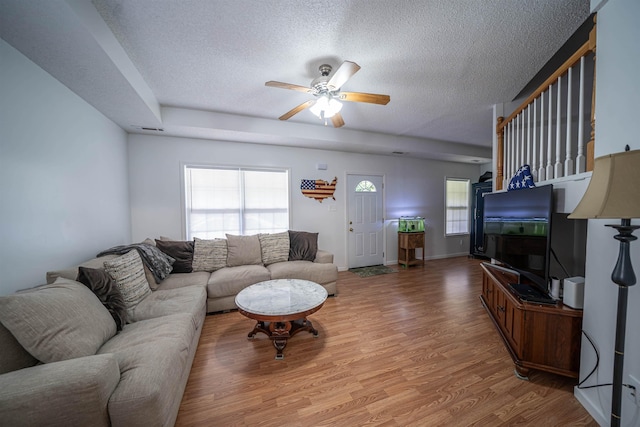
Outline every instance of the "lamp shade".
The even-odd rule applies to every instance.
[[[594,219],[598,218],[609,219],[623,219],[640,218],[640,150],[633,150],[608,155],[596,158],[590,183],[583,197],[574,211],[568,216],[572,219]]]

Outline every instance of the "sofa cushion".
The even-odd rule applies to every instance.
[[[290,246],[289,261],[301,260],[314,261],[315,259],[318,246],[317,241],[318,233],[313,233],[289,230]]]
[[[229,267],[249,265],[262,265],[262,255],[260,246],[260,242],[257,235],[245,236],[239,236],[227,234],[226,233],[228,250],[227,261],[227,266]]]
[[[157,248],[174,259],[175,260],[172,266],[172,273],[188,273],[192,272],[192,268],[194,249],[194,241],[174,241],[160,240],[156,239],[155,243]]]
[[[266,267],[259,265],[244,265],[246,266],[228,267],[211,273],[207,287],[208,298],[215,298],[229,296],[234,296],[243,289],[250,285],[271,279],[269,271]]]
[[[105,271],[116,281],[118,288],[122,294],[128,310],[132,309],[151,293],[151,290],[145,275],[142,261],[137,251],[134,249],[113,260],[104,262]]]
[[[158,288],[158,290],[164,290],[180,288],[188,286],[197,286],[206,288],[210,275],[210,273],[205,271],[195,271],[191,273],[176,273],[172,274],[163,281]]]
[[[58,278],[55,283],[0,298],[0,321],[14,336],[23,347],[37,359],[44,363],[50,363],[94,354],[104,343],[116,334],[116,324],[107,310],[93,293],[84,284],[66,279]]]
[[[337,268],[334,264],[316,263],[308,261],[288,261],[272,264],[267,267],[273,280],[278,279],[299,279],[312,281],[322,285],[336,281],[338,275]]]
[[[184,370],[190,366],[188,360],[192,345],[197,345],[193,340],[196,330],[189,314],[175,314],[167,316],[144,320],[126,325],[123,331],[110,340],[99,350],[99,354],[113,353],[116,357],[121,374],[120,381],[109,400],[109,414],[112,425],[165,425],[165,421],[172,418],[171,412],[176,398],[174,391],[179,388],[185,374]]]
[[[155,291],[134,308],[132,314],[132,320],[133,322],[180,313],[190,314],[195,327],[199,329],[203,323],[206,311],[206,300],[207,296],[205,287],[195,286],[190,286],[181,288]]]
[[[262,264],[267,265],[277,262],[282,262],[288,260],[290,248],[289,236],[289,232],[281,232],[283,233],[259,234],[258,236],[260,244],[262,257]]]
[[[105,270],[93,269],[80,266],[77,281],[84,284],[94,293],[109,312],[116,323],[117,331],[120,331],[127,321],[127,307],[124,301],[124,297],[120,291],[116,282]]]
[[[227,241],[223,239],[203,240],[205,239],[194,238],[194,252],[192,265],[193,271],[206,271],[210,272],[215,271],[226,266],[227,258]]]

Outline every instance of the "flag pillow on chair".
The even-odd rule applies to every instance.
[[[508,191],[517,190],[528,188],[534,188],[535,186],[529,165],[525,165],[521,166],[512,178],[508,186]]]

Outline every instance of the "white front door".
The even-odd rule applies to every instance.
[[[384,259],[383,246],[383,227],[384,223],[383,212],[383,177],[376,175],[347,175],[348,229],[348,262],[349,268],[353,268],[383,264]]]

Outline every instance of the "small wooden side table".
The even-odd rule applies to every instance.
[[[398,232],[398,263],[406,268],[406,267],[420,263],[424,264],[424,232]],[[422,248],[422,261],[415,258],[415,248]]]

